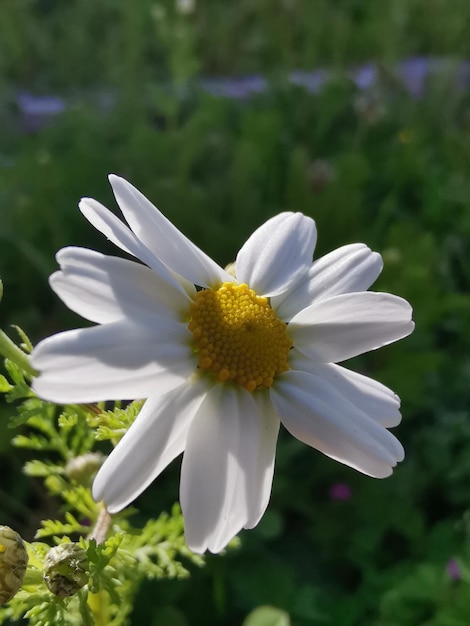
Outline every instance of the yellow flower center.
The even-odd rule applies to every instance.
[[[259,387],[270,388],[276,375],[289,369],[288,356],[292,343],[286,332],[287,325],[277,318],[267,299],[258,295],[246,285],[227,282],[217,289],[207,289],[198,291],[190,308],[191,318],[188,326],[193,335],[196,350],[198,354],[198,364],[201,369],[215,373],[219,382],[232,381],[242,386],[251,392]]]

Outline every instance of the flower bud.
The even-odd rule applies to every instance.
[[[89,452],[73,458],[69,460],[65,468],[65,471],[68,477],[83,485],[87,486],[91,484],[92,479],[102,464],[105,458],[103,454],[99,452]]]
[[[43,572],[43,578],[49,590],[54,594],[62,598],[72,596],[88,582],[89,577],[87,568],[88,562],[86,552],[76,544],[71,542],[67,542],[54,547],[50,549],[45,558]]]
[[[0,604],[4,604],[11,600],[20,588],[27,568],[28,558],[25,545],[19,534],[7,526],[0,526]]]

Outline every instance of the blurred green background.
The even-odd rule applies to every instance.
[[[392,478],[380,482],[354,473],[281,433],[271,505],[259,528],[241,535],[242,546],[222,558],[209,556],[206,569],[194,571],[190,581],[149,583],[142,591],[131,623],[158,626],[238,626],[255,607],[268,604],[285,610],[294,625],[463,626],[470,624],[470,215],[470,92],[463,87],[464,60],[470,57],[470,2],[466,0],[164,0],[73,0],[2,0],[0,7],[0,270],[5,292],[0,308],[0,325],[19,324],[35,341],[53,332],[84,324],[51,293],[46,280],[55,267],[54,253],[64,245],[84,245],[109,253],[113,249],[82,217],[76,207],[80,196],[89,195],[115,207],[105,175],[114,171],[130,180],[194,241],[225,266],[248,236],[263,220],[282,210],[300,210],[316,219],[319,235],[316,257],[345,243],[364,242],[382,253],[386,268],[374,288],[400,294],[413,304],[417,329],[410,339],[355,360],[350,366],[379,380],[401,395],[404,420],[395,431],[408,453]],[[2,405],[0,427],[0,522],[17,527],[30,540],[40,518],[58,513],[39,485],[21,476],[22,453],[12,449],[6,417],[13,409]],[[269,81],[266,91],[243,98],[216,97],[201,88],[200,78],[259,76]],[[143,519],[171,506],[177,495],[178,461],[137,502]],[[68,107],[58,116],[41,116],[27,111],[18,93],[63,97]],[[317,94],[290,83],[289,71],[327,69],[329,79]],[[372,60],[376,65],[374,85],[362,90],[351,78],[353,71]],[[419,59],[414,65],[396,65],[407,59]],[[424,80],[412,68],[426,67]],[[441,59],[437,72],[430,71],[435,58]]]

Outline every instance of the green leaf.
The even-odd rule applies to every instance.
[[[21,346],[24,351],[28,353],[31,353],[33,348],[32,344],[29,338],[26,334],[20,327],[16,325],[12,325],[12,329],[13,327],[21,338],[22,342]]]
[[[21,435],[17,435],[12,441],[13,445],[17,447],[32,449],[37,450],[46,450],[51,449],[50,443],[46,438],[35,435],[27,436]]]
[[[95,621],[92,614],[89,606],[87,602],[88,598],[88,592],[82,589],[77,595],[79,600],[79,608],[81,619],[81,626],[95,626]]]
[[[117,407],[112,411],[104,411],[97,415],[93,414],[87,415],[88,422],[91,428],[95,429],[95,436],[97,440],[112,440],[115,445],[126,432],[137,416],[143,404],[143,401],[134,401],[124,409]]]
[[[24,375],[21,369],[14,363],[10,359],[5,359],[5,366],[7,371],[14,383],[18,385],[24,384]]]
[[[7,380],[3,375],[0,375],[0,393],[7,393],[13,389],[13,387]]]
[[[48,461],[33,460],[31,461],[27,461],[24,466],[24,473],[29,476],[40,477],[47,477],[53,474],[64,474],[64,469],[60,466]]]
[[[66,524],[58,520],[44,520],[41,522],[42,528],[38,529],[36,533],[36,538],[40,538],[52,536],[68,536],[75,533],[84,534],[89,532],[89,528],[83,525],[71,514],[67,512],[65,515],[66,519]]]

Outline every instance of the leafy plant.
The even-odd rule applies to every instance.
[[[129,518],[129,512],[111,518],[102,505],[93,500],[90,489],[92,479],[104,457],[100,452],[93,451],[96,441],[117,439],[135,418],[140,403],[131,403],[128,407],[106,410],[99,406],[71,406],[59,407],[37,398],[29,388],[30,372],[22,369],[23,358],[5,361],[8,377],[0,381],[8,403],[18,403],[17,414],[11,418],[11,427],[22,431],[12,441],[14,446],[28,450],[38,457],[24,463],[24,473],[33,478],[41,478],[49,496],[59,502],[56,519],[43,519],[32,543],[25,543],[29,561],[22,588],[5,607],[0,607],[0,623],[27,618],[30,624],[39,626],[84,624],[90,626],[127,624],[139,588],[145,579],[182,579],[189,575],[188,564],[203,566],[203,559],[189,551],[184,541],[182,516],[177,505],[156,519],[150,519],[140,528],[133,526]],[[23,348],[31,348],[27,339],[22,332]],[[0,572],[1,576],[8,575],[8,565]]]

